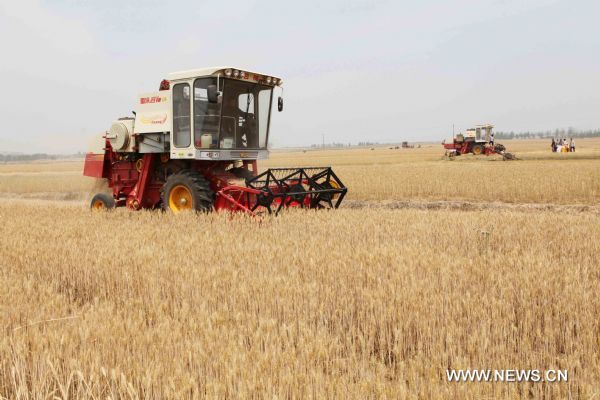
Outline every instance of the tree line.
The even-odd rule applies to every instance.
[[[564,138],[585,138],[600,137],[600,129],[581,130],[577,130],[573,128],[569,128],[567,129],[558,129],[545,131],[531,132],[522,132],[516,133],[512,131],[510,132],[495,132],[495,138],[500,139],[521,139]]]
[[[41,153],[30,154],[0,153],[0,162],[7,163],[5,162],[26,161],[51,160],[63,159],[78,158],[82,158],[84,154],[80,153],[69,155],[60,155]]]

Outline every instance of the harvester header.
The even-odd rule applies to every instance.
[[[212,67],[171,73],[159,83],[159,91],[139,94],[133,115],[116,119],[107,131],[98,137],[92,151],[86,154],[84,175],[107,180],[113,192],[111,197],[104,194],[95,195],[91,205],[95,208],[123,206],[133,209],[161,207],[176,212],[187,210],[205,211],[225,209],[253,214],[262,210],[279,212],[283,207],[338,208],[347,190],[330,167],[272,169],[259,173],[256,160],[269,158],[268,142],[275,91],[280,91],[276,102],[278,111],[283,111],[282,78],[232,67]]]

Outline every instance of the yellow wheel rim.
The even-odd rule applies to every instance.
[[[92,205],[92,209],[97,210],[105,209],[106,207],[106,206],[102,200],[96,200]]]
[[[178,213],[184,211],[193,209],[193,201],[191,192],[186,186],[182,185],[178,185],[171,189],[169,196],[169,209],[175,213]]]
[[[479,146],[477,146],[473,148],[473,153],[476,155],[480,155],[482,152],[482,148]]]

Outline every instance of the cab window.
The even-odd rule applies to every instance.
[[[208,86],[212,84],[216,84],[216,78],[202,78],[195,80],[194,85],[194,143],[197,148],[216,148],[218,147],[221,104],[211,103],[208,100]]]
[[[189,147],[191,143],[190,106],[190,86],[186,83],[175,84],[173,88],[173,139],[175,147]]]

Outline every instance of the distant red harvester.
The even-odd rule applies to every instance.
[[[484,155],[503,154],[506,150],[503,145],[494,143],[492,130],[493,125],[485,124],[487,125],[479,125],[474,128],[466,130],[464,134],[459,134],[453,137],[452,142],[450,143],[443,142],[442,145],[447,150],[447,154],[451,156],[471,153],[475,155],[486,154]]]

